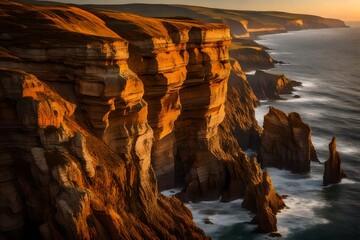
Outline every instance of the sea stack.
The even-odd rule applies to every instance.
[[[270,106],[269,113],[264,118],[263,132],[261,138],[261,144],[258,158],[263,167],[276,167],[282,169],[286,169],[296,173],[304,173],[310,171],[310,161],[318,161],[317,157],[311,138],[311,130],[309,126],[303,122],[299,114],[295,112],[290,113],[288,116],[283,112]]]
[[[334,136],[329,144],[329,150],[330,154],[329,158],[325,163],[325,168],[323,178],[323,184],[326,186],[330,184],[333,184],[341,182],[341,179],[346,176],[341,168],[341,159],[339,154],[336,149],[336,139]]]

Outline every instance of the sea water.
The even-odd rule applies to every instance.
[[[278,215],[278,232],[283,236],[279,239],[324,239],[328,240],[351,239],[360,239],[360,23],[348,23],[352,28],[326,29],[308,30],[262,36],[257,42],[270,48],[270,53],[276,60],[280,60],[288,64],[279,65],[268,71],[274,73],[283,73],[290,79],[302,82],[303,86],[297,88],[293,95],[285,95],[286,100],[262,101],[261,106],[256,109],[256,115],[258,122],[262,125],[263,117],[268,111],[269,106],[273,106],[287,113],[295,111],[300,114],[304,122],[310,125],[312,129],[312,139],[321,162],[325,162],[329,158],[328,144],[335,135],[337,139],[337,149],[341,156],[343,168],[348,177],[339,184],[325,187],[322,185],[323,165],[312,163],[310,173],[304,174],[294,174],[288,171],[268,168],[278,194],[290,196],[284,200],[288,208],[281,211]],[[209,235],[214,239],[269,239],[268,234],[253,234],[254,226],[248,224],[253,215],[241,207],[242,200],[237,200],[229,203],[222,203],[218,201],[195,203],[187,204],[193,213],[195,222]],[[214,224],[205,224],[205,219],[209,220]],[[301,98],[292,98],[296,94]]]

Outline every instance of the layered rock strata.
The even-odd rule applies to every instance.
[[[195,21],[164,20],[143,18],[135,15],[100,11],[89,12],[70,6],[34,6],[2,1],[1,6],[0,65],[2,69],[0,95],[2,117],[0,121],[2,139],[10,139],[1,143],[0,152],[4,162],[2,177],[5,186],[1,203],[2,214],[1,229],[3,236],[20,237],[23,228],[25,234],[33,233],[46,239],[118,239],[122,238],[167,239],[183,238],[206,239],[205,233],[194,225],[190,211],[177,199],[164,197],[158,193],[157,184],[164,189],[178,182],[185,186],[179,197],[184,200],[221,199],[226,202],[245,195],[247,186],[261,172],[260,168],[252,169],[248,159],[239,147],[239,141],[225,132],[232,129],[218,128],[226,116],[227,85],[230,68],[228,49],[231,40],[229,28],[220,24],[205,24]],[[255,123],[242,129],[257,128]],[[251,105],[244,113],[253,111]],[[232,146],[233,153],[225,146]]]
[[[144,92],[143,83],[127,66],[128,43],[107,27],[103,21],[94,15],[79,9],[65,6],[57,7],[53,6],[39,7],[2,1],[1,6],[1,27],[0,92],[1,108],[0,131],[2,140],[0,145],[1,163],[1,238],[7,237],[16,239],[31,235],[35,238],[55,239],[174,239],[179,237],[199,239],[206,239],[205,233],[194,225],[190,211],[177,199],[164,197],[157,192],[156,181],[151,165],[150,157],[153,140],[153,132],[147,122],[147,105],[142,97]]]
[[[341,159],[339,154],[336,149],[336,139],[334,136],[329,144],[329,151],[330,155],[328,160],[324,162],[324,168],[323,183],[325,186],[341,182],[342,178],[346,177],[346,176],[341,167]]]
[[[281,99],[280,94],[290,94],[294,91],[294,87],[301,86],[301,83],[289,79],[282,74],[281,75],[268,73],[258,69],[254,75],[247,75],[248,80],[256,96],[259,100],[272,99]]]
[[[271,166],[279,168],[283,168],[298,173],[302,173],[310,171],[310,161],[318,161],[314,147],[311,140],[311,129],[307,124],[303,123],[299,114],[294,112],[290,113],[288,116],[281,111],[270,106],[268,114],[264,116],[264,120],[263,131],[261,137],[261,144],[258,158],[263,167]]]
[[[316,28],[346,27],[345,23],[341,20],[325,18],[311,15],[295,14],[282,12],[250,11],[232,10],[209,8],[198,6],[183,5],[153,4],[126,4],[122,5],[91,5],[92,8],[115,10],[139,14],[151,17],[172,18],[181,18],[196,19],[205,22],[229,24],[231,31],[232,37],[255,37],[260,35],[283,32],[290,30],[296,30]]]

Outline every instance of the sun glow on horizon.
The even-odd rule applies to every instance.
[[[79,4],[122,4],[137,3],[160,4],[180,4],[200,6],[215,8],[231,9],[236,10],[272,11],[281,11],[293,13],[298,13],[316,15],[328,18],[335,18],[347,21],[360,21],[360,0],[304,0],[300,1],[296,0],[271,0],[273,1],[265,0],[225,0],[221,1],[215,0],[143,0],[109,0],[100,2],[97,0],[46,0],[49,1],[54,1]]]

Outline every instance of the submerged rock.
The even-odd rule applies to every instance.
[[[340,183],[342,178],[346,177],[346,176],[341,168],[341,159],[339,154],[336,149],[336,139],[334,136],[329,144],[329,150],[330,154],[329,159],[325,162],[324,167],[325,165],[323,179],[323,183],[325,186],[331,184]]]
[[[307,124],[303,123],[299,114],[294,112],[290,113],[288,116],[283,112],[270,106],[269,113],[264,118],[264,129],[261,138],[261,144],[258,158],[262,165],[265,167],[273,166],[281,169],[283,168],[296,173],[302,173],[310,171],[310,161],[318,161],[317,157],[311,138],[311,129]]]
[[[258,70],[257,69],[255,75],[248,75],[248,79],[250,84],[254,91],[254,92],[258,99],[262,100],[269,99],[281,99],[280,94],[291,94],[295,86],[301,86],[301,83],[288,79],[285,75],[273,74]]]

